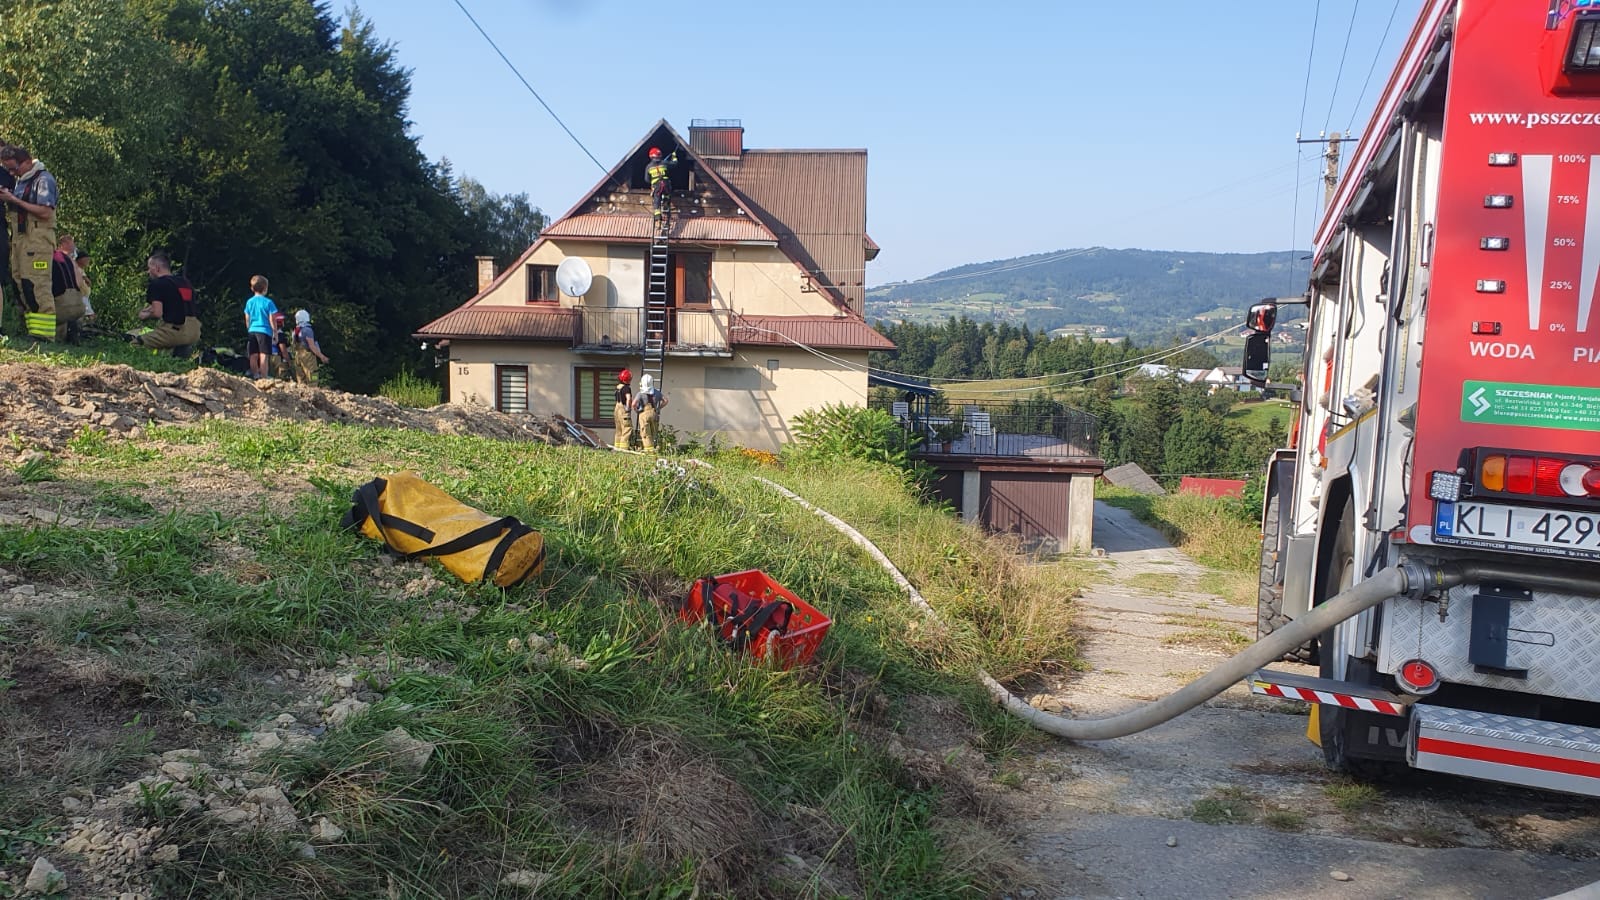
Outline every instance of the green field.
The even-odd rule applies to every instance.
[[[1265,401],[1242,403],[1234,407],[1226,417],[1229,422],[1240,424],[1255,430],[1265,430],[1271,421],[1276,420],[1287,430],[1296,405],[1287,401],[1277,400]]]

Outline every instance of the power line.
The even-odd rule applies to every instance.
[[[1348,51],[1351,37],[1359,8],[1360,0],[1354,1],[1339,62],[1322,131],[1326,133],[1331,122],[1331,117]]]
[[[1314,10],[1313,25],[1308,56],[1296,136],[1297,141],[1304,132],[1304,117],[1308,99],[1320,12],[1320,0],[1317,0]],[[1300,172],[1304,154],[1297,144],[1296,149],[1295,191],[1292,212],[1288,274],[1293,288],[1295,279],[1294,272],[1297,251],[1294,246],[1298,236],[1298,213]]]
[[[1374,72],[1399,9],[1401,0],[1395,0],[1386,26],[1375,50],[1360,92],[1355,105],[1352,109],[1346,131],[1350,130],[1359,111]]]
[[[456,4],[480,34],[529,92],[562,129],[603,172],[609,171],[568,127],[525,78],[463,4],[461,0],[455,0]]]

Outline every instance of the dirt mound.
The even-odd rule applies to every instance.
[[[0,419],[16,449],[55,451],[87,427],[127,434],[148,424],[186,423],[211,418],[247,421],[320,421],[388,428],[409,428],[444,434],[470,434],[488,438],[560,444],[570,441],[565,426],[555,419],[527,415],[513,416],[482,408],[442,405],[427,409],[407,408],[385,398],[364,396],[276,380],[255,381],[205,367],[181,375],[145,373],[122,364],[72,369],[40,364],[0,364],[0,394],[7,397]]]

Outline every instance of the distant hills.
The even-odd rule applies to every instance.
[[[999,320],[1050,330],[1063,328],[1099,336],[1130,336],[1141,342],[1175,335],[1208,333],[1242,320],[1247,305],[1262,297],[1297,294],[1304,289],[1306,266],[1302,252],[1281,251],[1247,254],[1086,248],[959,266],[917,282],[884,285],[870,289],[866,299],[867,320],[936,322],[961,314],[978,321]]]

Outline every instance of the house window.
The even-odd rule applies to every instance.
[[[528,398],[528,367],[515,365],[495,365],[495,408],[503,413],[525,413],[529,411]]]
[[[560,296],[555,277],[556,269],[554,265],[526,265],[527,283],[526,303],[552,303],[559,302]]]
[[[710,304],[712,296],[711,287],[711,270],[712,256],[708,253],[676,253],[675,258],[675,295],[679,306],[705,306]]]
[[[619,372],[617,367],[598,368],[594,367],[575,367],[575,383],[574,420],[589,426],[609,427],[614,424],[611,418]]]

